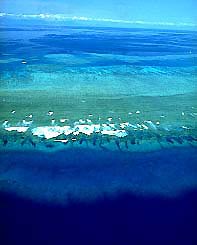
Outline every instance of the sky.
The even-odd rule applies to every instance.
[[[111,20],[132,21],[141,21],[147,23],[153,22],[154,23],[168,23],[181,24],[179,23],[197,25],[197,17],[196,13],[197,5],[197,0],[25,0],[1,0],[0,8],[0,12],[13,14],[24,14],[28,15],[37,14],[61,14],[67,17],[73,18],[74,17],[80,18],[82,17],[91,20],[97,19],[102,20]]]

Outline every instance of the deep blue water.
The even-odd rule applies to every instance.
[[[158,60],[148,61],[143,61],[135,63],[116,59],[106,60],[107,59],[90,62],[91,66],[126,64],[157,66],[190,66],[195,65],[194,60],[191,56],[197,53],[197,46],[196,44],[197,36],[196,32],[186,31],[150,30],[138,29],[99,28],[61,27],[62,28],[56,27],[40,28],[36,27],[10,28],[0,28],[1,39],[0,44],[0,49],[1,57],[4,58],[4,54],[8,54],[21,59],[26,59],[32,64],[45,63],[43,56],[49,54],[72,54],[82,56],[88,58],[88,54],[103,54],[122,55],[143,57],[152,56],[181,55],[189,55],[184,57],[181,62],[179,58],[171,60],[166,59],[158,64]],[[36,58],[40,59],[35,61],[32,59]],[[17,66],[17,61],[13,63]],[[7,69],[12,64],[7,65]]]
[[[36,54],[36,47],[39,49],[38,45],[42,45],[42,51],[46,53],[47,47],[50,47],[51,54],[55,49],[56,53],[62,51],[69,53],[85,52],[92,51],[89,53],[110,53],[121,54],[140,55],[144,56],[145,54],[150,55],[150,54],[155,55],[155,53],[163,53],[163,55],[170,54],[185,54],[191,50],[193,54],[197,52],[196,47],[196,42],[197,36],[196,32],[188,31],[149,30],[145,29],[135,29],[101,28],[89,28],[69,27],[53,28],[49,27],[48,29],[44,28],[39,28],[30,26],[32,27],[14,28],[1,28],[1,47],[2,53],[9,51],[15,48],[15,53],[19,53],[17,49],[20,48],[35,48],[33,55],[39,54],[38,50]],[[30,40],[31,43],[26,42],[22,44],[22,41]],[[10,39],[10,43],[6,42]],[[21,34],[16,36],[16,33]]]
[[[1,171],[6,171],[7,175],[12,177],[8,183],[17,189],[17,194],[6,191],[7,183],[0,182],[6,186],[0,194],[1,240],[4,244],[115,244],[196,244],[197,240],[196,230],[197,224],[197,200],[196,177],[197,173],[196,158],[197,152],[195,148],[184,148],[182,149],[172,149],[149,153],[135,153],[126,155],[118,152],[113,153],[103,151],[99,152],[88,150],[71,150],[54,153],[35,153],[28,152],[2,153],[1,158],[4,163],[1,167]],[[88,197],[79,200],[80,188],[84,190],[89,188]],[[68,192],[64,192],[68,184],[68,179],[73,185]],[[94,185],[97,189],[93,193],[91,190]],[[48,185],[48,194],[43,186]],[[52,198],[45,201],[44,196]],[[113,185],[116,180],[116,189]],[[99,195],[94,197],[95,192]]]
[[[197,241],[196,229],[197,225],[197,215],[196,211],[197,201],[197,190],[188,192],[184,195],[175,199],[167,199],[159,197],[148,197],[144,198],[130,193],[123,193],[116,198],[110,199],[106,197],[96,202],[85,204],[71,201],[70,205],[66,207],[40,204],[21,198],[2,193],[0,194],[1,236],[1,244],[52,244],[56,245],[61,244],[81,244],[85,245],[94,244],[111,244],[115,245],[128,244],[186,244],[195,245]]]

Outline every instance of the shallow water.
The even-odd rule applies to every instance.
[[[129,112],[134,113],[138,110],[143,111],[143,120],[159,120],[162,115],[166,115],[170,125],[181,120],[191,121],[192,125],[196,118],[196,72],[196,32],[186,31],[175,31],[132,29],[100,28],[42,27],[30,26],[17,28],[1,28],[0,82],[1,91],[0,96],[1,110],[0,121],[10,120],[15,124],[23,119],[28,114],[33,114],[37,124],[42,124],[45,115],[50,110],[55,112],[54,116],[57,121],[62,117],[68,118],[72,121],[87,118],[90,113],[96,118],[102,117],[104,121],[108,117],[114,116],[116,122],[119,118],[126,120],[133,119],[127,116]],[[10,114],[12,110],[16,111],[15,115]],[[180,117],[182,112],[187,116]]]
[[[1,88],[10,89],[32,89],[61,88],[69,92],[76,93],[115,95],[166,95],[181,94],[194,91],[196,89],[195,80],[196,71],[195,66],[196,55],[197,51],[195,42],[196,32],[184,32],[153,30],[98,28],[93,29],[64,27],[55,29],[47,28],[28,27],[17,29],[12,28],[5,30],[1,28]]]

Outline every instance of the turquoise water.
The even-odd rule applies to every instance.
[[[1,67],[1,88],[6,89],[18,89],[22,88],[35,89],[63,89],[72,94],[79,94],[130,95],[171,95],[197,91],[195,82],[196,70],[196,32],[131,29],[97,28],[45,27],[22,27],[20,28],[1,28],[1,55],[0,59]]]

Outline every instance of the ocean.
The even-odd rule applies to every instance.
[[[197,244],[197,239],[197,147],[196,119],[197,115],[196,88],[196,63],[197,47],[196,43],[197,33],[193,31],[90,27],[40,26],[29,25],[14,27],[0,27],[0,125],[0,240],[1,244],[90,244],[127,245],[136,244]]]

